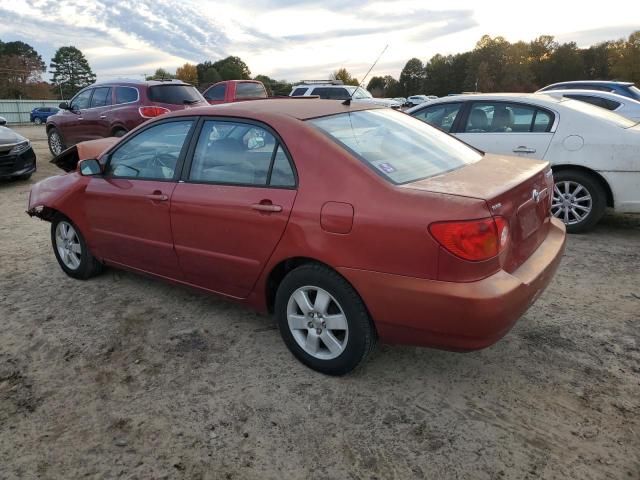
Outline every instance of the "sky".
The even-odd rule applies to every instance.
[[[614,8],[593,8],[584,3],[538,0],[534,2],[453,0],[438,2],[422,0],[378,1],[356,0],[245,0],[233,2],[222,0],[5,0],[0,3],[0,41],[21,40],[34,46],[47,65],[59,46],[73,45],[82,50],[100,81],[120,77],[139,78],[161,67],[171,71],[187,62],[215,61],[230,55],[239,56],[247,63],[253,75],[262,74],[282,80],[323,79],[342,66],[360,80],[384,48],[389,46],[371,74],[397,76],[408,59],[416,57],[425,62],[436,53],[448,54],[471,50],[483,34],[502,35],[509,41],[530,40],[542,34],[554,35],[559,41],[575,41],[581,48],[606,40],[621,38],[640,28],[640,1],[617,0]]]

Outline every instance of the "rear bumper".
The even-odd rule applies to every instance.
[[[558,267],[564,250],[566,237],[564,224],[553,218],[547,237],[530,258],[512,273],[501,271],[480,281],[465,283],[444,282],[345,268],[338,269],[358,290],[373,317],[380,338],[384,343],[428,346],[452,350],[467,351],[487,347],[502,338],[540,295],[551,281]]]

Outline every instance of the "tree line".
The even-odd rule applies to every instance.
[[[543,35],[529,42],[522,41],[511,43],[501,36],[493,37],[485,35],[479,40],[473,50],[452,55],[435,54],[425,65],[419,58],[412,58],[405,65],[397,79],[391,76],[372,77],[366,88],[376,96],[395,97],[419,94],[430,94],[439,96],[466,91],[491,92],[531,92],[555,82],[588,79],[611,80],[625,80],[640,84],[640,30],[630,34],[628,38],[602,42],[587,48],[579,48],[575,42],[559,43],[553,36]]]
[[[607,41],[585,48],[578,48],[575,42],[559,43],[553,36],[543,35],[529,42],[522,41],[511,43],[502,37],[482,36],[473,50],[452,55],[435,54],[426,64],[416,57],[407,61],[398,78],[389,75],[372,77],[366,87],[376,97],[397,97],[418,94],[431,94],[440,96],[467,91],[496,92],[528,92],[559,81],[585,79],[613,79],[630,81],[640,84],[640,30],[634,32],[626,39]],[[41,79],[47,68],[39,53],[31,46],[21,41],[5,42],[0,41],[0,98],[44,99],[49,98],[70,98],[83,88],[95,82],[96,77],[83,53],[74,46],[59,47],[51,61],[49,71],[52,75],[51,84]],[[263,75],[252,76],[249,66],[238,56],[229,56],[216,61],[207,60],[196,64],[186,63],[172,73],[162,68],[144,77],[148,79],[179,79],[197,86],[201,91],[218,81],[254,78],[264,83],[270,95],[287,96],[295,84]],[[330,74],[330,79],[342,80],[346,85],[360,85],[359,81],[343,67]]]

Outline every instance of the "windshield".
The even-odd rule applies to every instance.
[[[481,154],[451,136],[408,115],[388,109],[377,109],[339,114],[308,120],[315,126],[366,164],[384,178],[395,184],[404,184],[444,173],[478,161],[482,158]]]
[[[371,93],[361,87],[350,87],[346,87],[350,95],[352,95],[352,98],[355,99],[372,98],[372,97]]]
[[[565,98],[565,100],[561,103],[565,106],[572,109],[614,124],[623,128],[628,128],[636,124],[636,122],[630,120],[620,115],[601,107],[590,104],[582,101],[569,99]]]
[[[149,100],[154,102],[179,105],[196,103],[200,102],[204,102],[204,99],[194,86],[188,85],[172,85],[161,85],[151,86],[148,92]]]

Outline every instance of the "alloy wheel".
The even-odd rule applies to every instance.
[[[591,195],[585,186],[575,181],[567,180],[563,180],[555,184],[554,188],[551,211],[554,216],[561,219],[567,225],[575,225],[585,220],[589,215],[593,208],[593,200]]]
[[[60,221],[56,228],[55,236],[56,248],[60,258],[64,265],[71,270],[75,270],[79,268],[81,261],[82,249],[79,238],[73,226],[69,223],[65,221]]]
[[[308,354],[318,359],[325,360],[331,360],[342,354],[347,345],[349,332],[347,319],[342,307],[330,293],[320,287],[312,286],[305,286],[299,288],[292,293],[287,304],[287,318],[290,331],[297,344]]]
[[[62,151],[63,150],[62,145],[62,140],[58,132],[55,131],[50,134],[49,138],[49,142],[51,149],[54,154],[55,155],[59,155]]]

